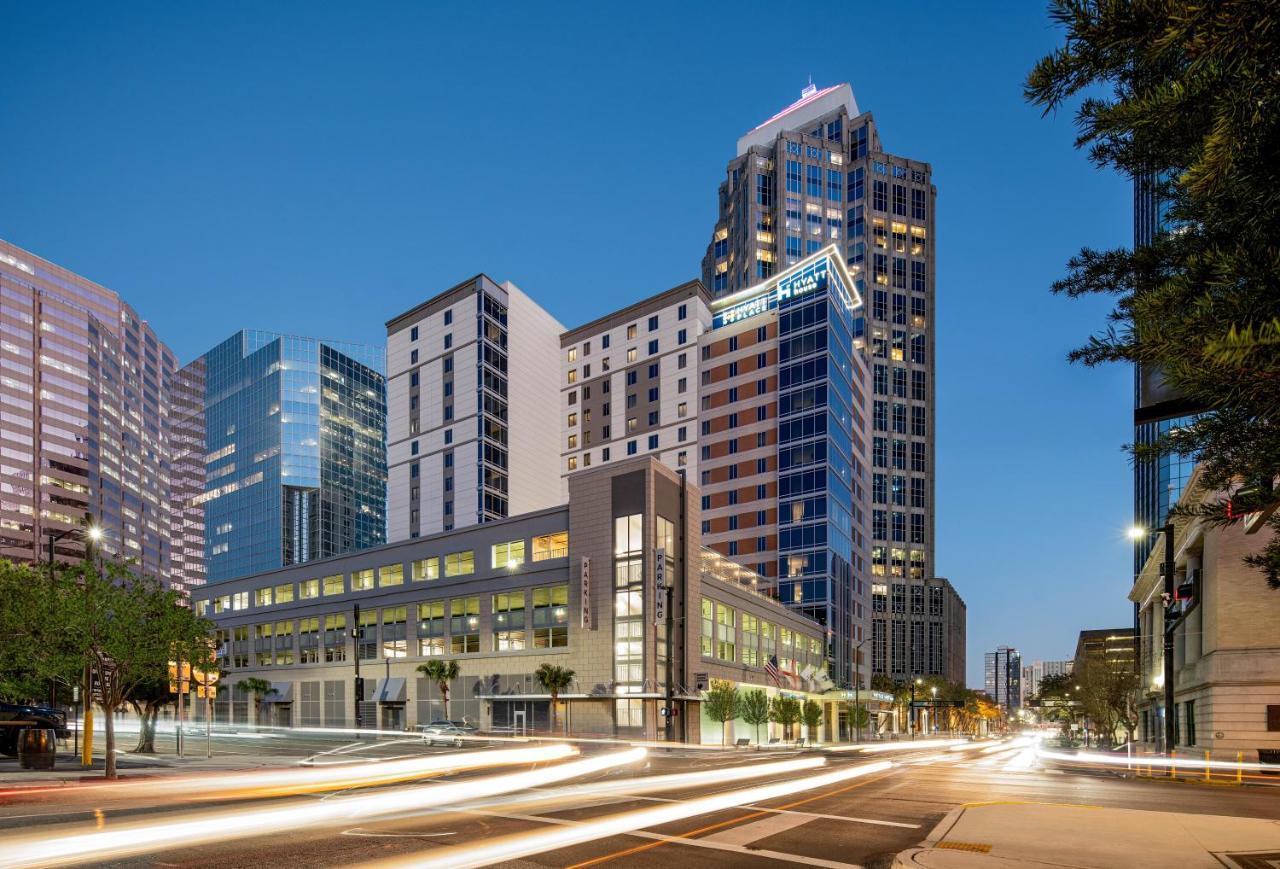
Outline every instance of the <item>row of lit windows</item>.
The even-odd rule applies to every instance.
[[[253,591],[253,608],[292,603],[296,599],[310,599],[344,594],[348,590],[346,574],[340,574],[259,588]],[[436,580],[442,575],[447,578],[470,575],[475,569],[473,549],[415,560],[410,563],[410,579],[415,582]],[[399,586],[405,582],[404,563],[396,563],[351,572],[349,590],[353,592]],[[568,557],[568,532],[557,532],[533,537],[530,542],[532,561],[537,561]],[[516,569],[525,563],[526,541],[522,539],[491,545],[490,562],[493,569]],[[250,591],[242,591],[196,601],[196,612],[201,615],[248,609],[250,605]]]

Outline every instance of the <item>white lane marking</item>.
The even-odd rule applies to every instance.
[[[774,814],[751,823],[739,825],[702,837],[698,841],[744,846],[748,844],[811,822],[811,818]]]
[[[632,830],[618,835],[635,837],[694,847],[703,848],[760,857],[776,861],[823,867],[827,869],[865,869],[859,864],[846,863],[762,849],[752,849],[730,843],[680,837],[639,830]],[[564,826],[578,826],[584,822],[574,820],[533,815],[510,814],[480,810],[467,810],[469,814],[484,815],[502,818],[554,824]]]
[[[342,835],[373,838],[416,838],[443,837],[456,835],[454,831],[442,832],[389,832],[370,830],[363,828],[353,828],[343,831]]]
[[[819,813],[815,813],[784,809],[778,809],[752,804],[744,804],[741,808],[777,814],[784,814],[804,816],[809,819],[820,818],[847,822],[915,829],[919,829],[921,825],[902,822]],[[660,802],[682,802],[682,800],[644,796],[638,796],[633,799]]]

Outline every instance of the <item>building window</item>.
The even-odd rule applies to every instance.
[[[445,577],[468,575],[474,573],[474,551],[468,550],[445,555]]]
[[[491,545],[491,566],[495,569],[505,568],[514,569],[522,565],[525,560],[525,543],[523,539]]]
[[[454,598],[450,602],[450,651],[455,654],[479,652],[479,627],[480,601],[479,597]]]
[[[319,597],[320,593],[320,579],[303,580],[299,584],[299,598],[306,599]],[[220,611],[217,600],[215,600],[214,609],[215,613]]]
[[[557,585],[532,589],[533,648],[553,648],[568,647],[568,585]]]
[[[418,604],[418,655],[426,657],[444,655],[446,651],[445,644],[446,625],[445,618],[445,602],[440,600]]]
[[[435,556],[414,561],[411,568],[413,581],[427,581],[439,579],[439,560]]]
[[[351,587],[352,591],[361,591],[374,589],[374,569],[366,569],[352,572],[351,579]]]
[[[408,655],[406,632],[407,622],[407,606],[382,608],[381,612],[382,622],[382,654],[384,658],[402,658]]]
[[[404,581],[403,564],[397,563],[380,567],[378,579],[380,587],[385,587],[401,585]]]
[[[516,651],[525,649],[525,595],[523,591],[495,594],[492,603],[494,641],[493,646],[494,651]]]
[[[288,583],[275,586],[274,592],[276,605],[294,601],[294,588],[292,583]]]
[[[558,558],[568,557],[568,531],[533,537],[532,542],[532,558],[534,562]]]
[[[419,327],[415,326],[411,328],[410,340],[414,341],[418,340],[419,336]]]

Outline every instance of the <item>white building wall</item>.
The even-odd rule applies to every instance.
[[[512,283],[508,282],[503,285],[509,295],[508,314],[509,514],[514,516],[567,501],[567,491],[557,470],[559,462],[560,423],[557,419],[560,335],[565,331],[563,325]]]

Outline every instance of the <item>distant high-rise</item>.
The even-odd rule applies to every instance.
[[[1014,711],[1021,706],[1021,682],[1022,670],[1020,654],[1016,649],[1009,647],[999,647],[996,651],[986,653],[984,664],[984,689],[993,700],[1008,711]]]
[[[719,215],[703,260],[703,281],[717,298],[732,294],[768,279],[832,243],[844,253],[861,306],[853,321],[853,344],[867,356],[871,375],[870,573],[875,577],[934,577],[934,298],[935,192],[929,164],[885,152],[871,114],[859,111],[848,83],[822,89],[806,87],[800,100],[741,137],[719,190]]]
[[[965,684],[967,613],[966,605],[949,581],[939,577],[926,578],[898,577],[890,581],[878,576],[871,584],[872,616],[871,670],[873,674],[887,676],[899,682],[937,675],[955,684]]]
[[[0,500],[0,556],[18,560],[46,559],[51,539],[68,532],[53,544],[57,558],[70,561],[84,555],[84,527],[89,521],[103,530],[101,549],[110,555],[134,559],[145,573],[170,582],[170,475],[169,388],[176,366],[174,356],[145,321],[114,292],[10,244],[0,241]]]
[[[184,576],[212,583],[386,543],[386,390],[383,349],[245,329],[181,369],[174,392],[174,417],[177,434],[175,509],[182,517],[181,551],[176,557]]]
[[[1024,705],[1039,692],[1041,683],[1044,678],[1071,674],[1073,667],[1073,660],[1063,661],[1036,661],[1031,664],[1022,667],[1021,694],[1021,701]]]

